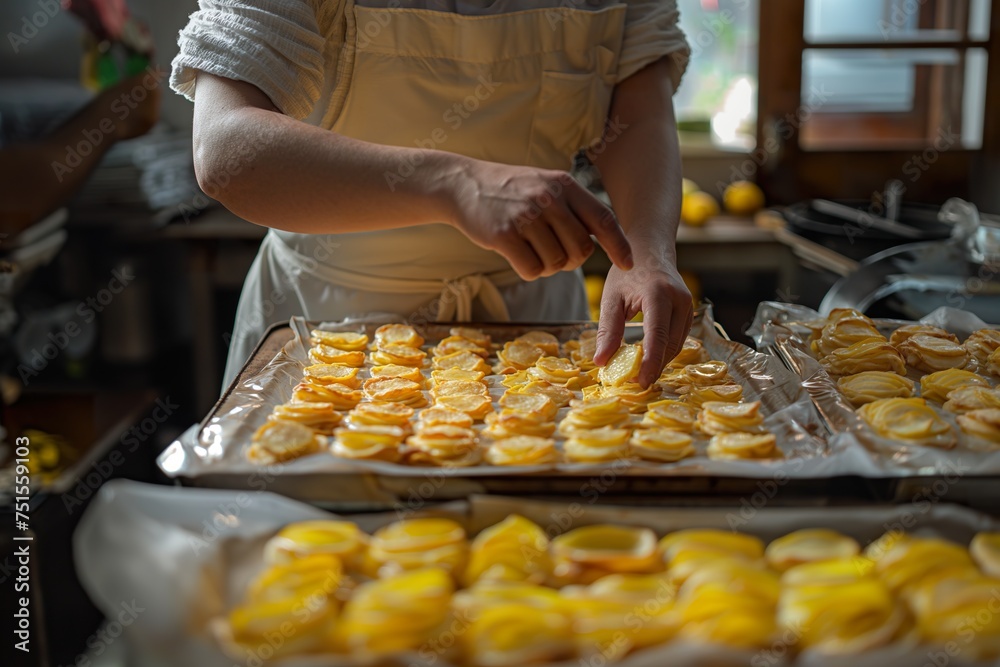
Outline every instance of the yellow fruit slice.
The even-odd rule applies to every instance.
[[[382,348],[386,346],[399,345],[414,348],[421,346],[425,341],[414,328],[408,325],[395,323],[381,326],[375,331],[375,342],[377,347]]]
[[[388,425],[408,428],[411,419],[415,412],[412,407],[396,402],[377,402],[373,403],[362,403],[355,407],[348,415],[352,426],[361,425]]]
[[[574,392],[566,388],[543,381],[529,381],[515,388],[511,388],[507,393],[519,393],[533,395],[544,395],[554,402],[558,408],[564,407],[570,403],[574,396]]]
[[[412,347],[401,344],[385,344],[376,349],[371,355],[372,361],[378,364],[391,364],[418,367],[422,366],[423,362],[427,355],[427,353],[416,347]]]
[[[551,552],[554,558],[585,565],[596,565],[617,573],[638,572],[657,572],[660,553],[655,534],[649,529],[606,524],[600,524],[575,529],[553,539],[551,543]]]
[[[443,356],[438,356],[433,359],[433,368],[439,370],[446,370],[454,368],[469,371],[477,371],[481,372],[485,375],[489,374],[491,370],[482,357],[467,351],[461,351]]]
[[[508,372],[520,370],[525,370],[534,365],[536,361],[545,355],[545,351],[533,343],[522,340],[508,341],[497,354],[499,362],[498,367],[504,372]]]
[[[292,397],[293,401],[300,402],[312,402],[331,403],[338,409],[350,409],[357,405],[364,396],[361,391],[338,384],[321,385],[309,382],[302,382],[294,387]]]
[[[842,583],[848,583],[873,576],[874,564],[870,559],[860,556],[851,558],[808,562],[793,566],[784,572],[781,579],[783,586],[790,587],[807,585],[820,586],[836,586]]]
[[[343,417],[334,404],[321,402],[291,402],[276,406],[268,417],[268,421],[286,421],[297,422],[325,435],[332,434],[333,429],[341,424]]]
[[[460,337],[472,341],[481,348],[490,349],[492,344],[490,336],[486,334],[480,329],[468,327],[459,326],[450,328],[449,334],[454,337]]]
[[[442,396],[436,399],[435,406],[447,408],[465,413],[475,420],[480,421],[492,410],[492,403],[488,396],[464,394],[466,395]]]
[[[309,360],[315,364],[336,364],[359,368],[363,366],[365,362],[365,352],[362,350],[341,350],[331,346],[323,345],[319,345],[311,348],[308,353]]]
[[[375,532],[371,541],[372,546],[388,553],[419,551],[434,549],[444,546],[464,542],[466,535],[464,528],[452,519],[430,517],[398,521],[382,528]]]
[[[970,554],[982,571],[990,577],[1000,578],[1000,533],[980,532],[972,540],[969,547]]]
[[[472,341],[463,337],[454,336],[450,336],[443,339],[433,348],[432,353],[436,356],[445,356],[456,352],[465,351],[475,354],[485,359],[492,353],[488,347],[483,347]]]
[[[540,394],[521,394],[506,392],[499,401],[499,404],[506,409],[536,414],[546,419],[554,419],[556,415],[558,408],[554,402],[547,396]]]
[[[321,555],[335,557],[347,564],[352,563],[364,549],[366,537],[355,524],[347,521],[317,520],[299,522],[287,525],[268,541],[264,549],[264,561],[271,564],[284,564],[313,555]]]
[[[256,602],[275,601],[294,595],[303,597],[315,595],[324,596],[332,596],[337,590],[343,576],[343,566],[339,558],[329,554],[316,553],[297,558],[286,564],[275,565],[267,569],[252,581],[247,592],[248,599]]]
[[[386,364],[371,367],[371,378],[399,378],[412,381],[422,385],[424,379],[420,369],[415,367],[396,364]]]
[[[546,355],[556,357],[559,352],[559,342],[557,337],[550,333],[542,331],[532,331],[516,338],[514,342],[521,342],[533,345],[543,350]]]
[[[472,664],[486,666],[537,664],[560,661],[573,655],[572,629],[569,617],[523,604],[514,603],[492,606],[483,610],[469,627],[463,641]]]
[[[742,533],[710,529],[686,529],[671,533],[660,540],[660,546],[668,563],[671,563],[687,551],[704,552],[712,552],[753,561],[763,559],[765,548],[763,542],[757,537]]]
[[[604,386],[618,386],[628,381],[634,380],[639,372],[643,357],[641,344],[624,344],[612,357],[605,366],[598,371],[598,379]]]
[[[418,418],[421,426],[450,425],[468,428],[472,427],[474,419],[464,412],[457,410],[441,407],[431,407],[421,411]]]
[[[444,370],[432,370],[431,377],[435,384],[450,381],[469,381],[480,382],[485,376],[484,371],[467,370],[459,368],[449,368]]]
[[[364,393],[371,401],[383,401],[390,402],[410,399],[421,393],[421,387],[418,383],[398,377],[370,378],[364,382]]]
[[[312,382],[325,385],[330,384],[341,384],[350,388],[356,389],[360,386],[360,382],[357,377],[359,370],[358,368],[334,364],[315,364],[306,367],[303,371],[303,375]]]
[[[295,422],[275,420],[267,422],[256,431],[252,438],[251,446],[247,453],[247,457],[252,461],[268,464],[286,461],[318,452],[321,447],[320,442],[313,430],[305,425]]]
[[[771,542],[765,551],[765,559],[772,568],[782,572],[800,564],[830,560],[846,560],[858,555],[860,551],[860,545],[854,539],[832,530],[820,529],[805,529],[790,533]]]
[[[326,346],[345,351],[359,351],[364,350],[369,340],[367,335],[359,333],[349,332],[332,332],[320,330],[311,330],[311,344],[314,346]]]
[[[433,397],[469,395],[489,396],[488,386],[481,381],[459,380],[448,380],[442,382],[436,383],[431,392]]]

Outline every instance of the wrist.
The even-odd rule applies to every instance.
[[[655,232],[640,230],[633,230],[625,234],[633,250],[636,266],[641,263],[648,263],[659,264],[668,263],[676,266],[677,255],[675,239],[662,230]]]
[[[471,159],[464,156],[442,151],[428,150],[424,156],[423,162],[425,177],[421,187],[423,193],[430,200],[435,216],[443,223],[457,227],[461,218],[462,200],[472,185],[473,180],[470,175]]]

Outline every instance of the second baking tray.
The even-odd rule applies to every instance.
[[[906,445],[877,436],[861,419],[840,393],[834,380],[808,350],[808,328],[799,323],[823,319],[819,312],[794,304],[767,302],[760,305],[750,332],[760,348],[772,352],[799,377],[831,435],[831,447],[861,448],[868,452],[878,469],[871,477],[881,479],[878,483],[887,498],[901,502],[947,501],[960,502],[991,512],[1000,511],[1000,449],[978,449],[963,443],[951,450]],[[920,323],[941,327],[964,339],[974,330],[988,326],[967,312],[950,308],[942,308],[922,319]],[[875,319],[876,327],[887,336],[898,327],[916,323],[911,321]]]

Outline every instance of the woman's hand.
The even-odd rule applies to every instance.
[[[594,362],[603,367],[620,345],[624,331],[625,323],[641,311],[643,315],[643,359],[638,380],[644,388],[657,380],[665,364],[679,353],[692,324],[693,314],[692,297],[680,276],[673,259],[642,261],[628,273],[612,266],[605,284],[602,298],[596,351]]]
[[[608,208],[565,172],[469,160],[462,172],[464,176],[454,194],[455,212],[453,223],[475,244],[500,253],[523,279],[530,280],[579,267],[594,250],[591,234],[601,244],[617,267],[627,270],[632,266],[632,250],[616,218]]]

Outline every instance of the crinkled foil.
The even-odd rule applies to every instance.
[[[241,598],[251,578],[262,570],[262,545],[289,522],[336,517],[313,507],[269,493],[175,488],[115,480],[104,486],[84,515],[74,537],[75,566],[85,590],[108,618],[116,618],[126,603],[142,609],[124,629],[132,664],[220,667],[261,664],[259,657],[248,655],[241,661],[224,655],[212,631]],[[660,534],[693,527],[741,530],[767,541],[801,528],[828,528],[847,534],[865,546],[890,530],[939,537],[967,545],[976,532],[1000,530],[1000,523],[970,510],[952,505],[877,505],[818,508],[762,508],[745,517],[737,508],[628,508],[542,502],[494,497],[476,497],[435,507],[433,515],[455,518],[471,535],[516,513],[533,520],[552,536],[579,526],[597,523],[614,523],[648,527]],[[778,636],[773,647],[751,652],[676,641],[638,652],[617,663],[622,667],[788,665],[824,667],[909,667],[935,663],[928,656],[944,655],[944,647],[920,646],[910,639],[859,655],[837,657],[797,651],[795,632]],[[380,666],[453,667],[429,646],[416,652],[377,662]],[[283,659],[282,667],[357,667],[372,665],[333,655]],[[399,512],[346,516],[368,532],[401,518]],[[967,664],[953,650],[946,663],[951,667]],[[574,660],[554,667],[605,663]]]
[[[829,439],[830,447],[842,450],[863,450],[869,454],[876,468],[856,471],[860,475],[891,477],[927,476],[932,477],[955,477],[993,475],[1000,474],[1000,449],[977,442],[961,432],[953,414],[934,403],[928,402],[954,428],[958,438],[958,445],[952,449],[942,449],[908,444],[880,437],[861,419],[837,389],[836,383],[811,353],[807,343],[811,329],[801,323],[824,319],[818,312],[795,304],[764,302],[759,307],[750,332],[759,349],[773,351],[799,377],[820,415],[832,434]],[[964,339],[975,330],[990,327],[970,313],[952,308],[940,308],[921,319],[919,323],[941,327]],[[875,319],[876,327],[887,336],[897,328],[915,322],[889,319]]]
[[[776,358],[727,339],[717,329],[709,309],[699,311],[693,331],[713,358],[727,362],[732,376],[743,386],[746,401],[761,400],[766,426],[778,435],[778,445],[787,458],[774,461],[719,461],[706,458],[706,438],[696,438],[697,456],[675,463],[649,463],[637,461],[619,461],[601,465],[564,463],[526,467],[497,467],[485,464],[469,468],[424,468],[393,463],[343,460],[324,452],[276,466],[262,467],[245,460],[245,452],[255,429],[264,422],[274,406],[290,399],[293,386],[301,379],[307,356],[310,324],[296,317],[289,323],[296,335],[257,376],[234,388],[199,429],[192,428],[170,446],[158,459],[161,470],[189,485],[247,489],[267,475],[267,488],[302,499],[336,502],[353,498],[370,498],[376,503],[394,495],[408,495],[410,489],[428,478],[448,481],[450,498],[485,491],[477,480],[517,477],[519,493],[545,493],[549,479],[593,476],[612,468],[616,477],[722,477],[752,479],[804,479],[848,474],[858,467],[857,454],[828,444],[823,424],[798,378]],[[535,328],[549,331],[563,341],[576,337],[593,323],[559,324],[476,324],[501,343]],[[320,324],[323,329],[372,333],[379,323],[346,323]],[[430,324],[417,327],[430,345],[448,334],[449,324]],[[640,325],[630,325],[625,336],[633,340],[641,336]],[[493,400],[499,399],[504,387],[492,387]],[[376,475],[375,481],[359,473]]]

